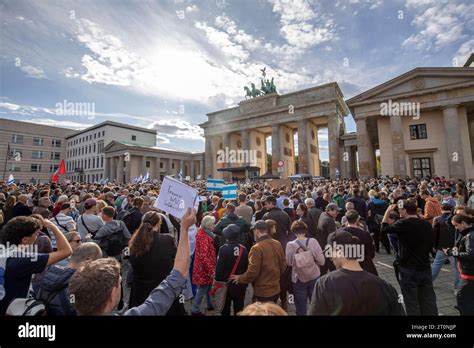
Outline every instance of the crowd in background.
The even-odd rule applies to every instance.
[[[14,313],[15,307],[25,308],[24,302],[30,300],[42,302],[48,315],[93,315],[115,313],[130,315],[202,315],[214,311],[215,284],[222,281],[228,285],[223,307],[218,310],[223,315],[271,313],[277,315],[286,313],[289,301],[295,303],[296,315],[437,315],[436,295],[433,285],[445,263],[452,263],[457,307],[461,315],[474,315],[474,183],[436,177],[424,179],[400,179],[384,177],[358,180],[321,180],[274,187],[271,182],[240,184],[237,199],[225,200],[219,192],[207,192],[205,181],[187,183],[199,191],[201,198],[197,211],[190,211],[180,220],[153,207],[160,189],[160,183],[124,184],[109,183],[105,185],[80,183],[41,185],[2,185],[0,191],[0,237],[5,250],[14,246],[25,249],[34,245],[37,257],[0,257],[0,314]],[[379,277],[373,259],[380,251],[393,255],[393,266],[402,293]],[[254,305],[244,309],[246,294],[250,291]],[[185,308],[186,301],[192,301],[190,314]],[[278,304],[278,309],[267,303]],[[344,250],[359,251],[351,254]]]

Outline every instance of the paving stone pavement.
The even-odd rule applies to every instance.
[[[459,315],[459,313],[454,307],[456,303],[454,292],[454,278],[453,261],[448,265],[444,265],[439,275],[434,284],[439,315],[445,316],[448,315]],[[392,265],[393,261],[393,255],[387,255],[384,250],[380,254],[376,254],[374,260],[379,276],[388,282],[396,288],[399,294],[401,293],[399,285],[395,277],[394,269]],[[207,305],[204,299],[201,305],[202,312],[206,315],[217,315],[217,313],[206,309]],[[252,295],[252,288],[250,285],[247,289],[245,303],[246,305],[251,303]],[[289,303],[287,311],[289,315],[296,315],[294,304]],[[185,307],[187,312],[191,314],[191,301],[187,301]]]

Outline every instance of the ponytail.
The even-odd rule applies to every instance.
[[[154,240],[155,231],[152,229],[155,225],[160,223],[161,218],[157,212],[152,211],[145,214],[140,225],[133,235],[129,243],[130,255],[133,256],[138,257],[142,256],[148,252],[151,248],[153,244]]]

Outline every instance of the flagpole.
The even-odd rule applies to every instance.
[[[4,166],[3,173],[3,180],[6,184],[6,174],[7,162],[9,157],[10,151],[10,144],[9,142],[7,148],[6,153]]]

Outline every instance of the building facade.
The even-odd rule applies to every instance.
[[[0,119],[0,168],[2,175],[0,181],[6,180],[11,172],[14,177],[16,182],[31,182],[38,183],[49,182],[53,174],[59,167],[61,160],[65,158],[66,150],[66,138],[67,134],[72,132],[71,130],[62,128],[5,119]],[[10,157],[7,153],[8,146],[10,146]]]
[[[204,178],[204,154],[169,150],[153,146],[138,145],[116,141],[112,141],[105,149],[105,176],[111,180],[121,183],[130,182],[135,178],[149,174],[149,179],[153,180],[157,179],[162,180],[165,175],[171,175],[177,177],[180,175],[184,178],[188,177],[193,180]]]
[[[106,121],[83,130],[71,134],[66,137],[67,144],[66,163],[67,179],[74,181],[99,182],[101,180],[108,177],[105,173],[105,148],[113,141],[124,141],[134,145],[156,146],[156,131],[154,130],[127,125],[110,121]]]
[[[373,177],[376,173],[375,151],[380,150],[381,175],[421,177],[436,175],[464,179],[474,178],[474,68],[467,64],[463,67],[433,68],[417,68],[354,97],[347,101],[357,127],[357,151],[360,177]]]

